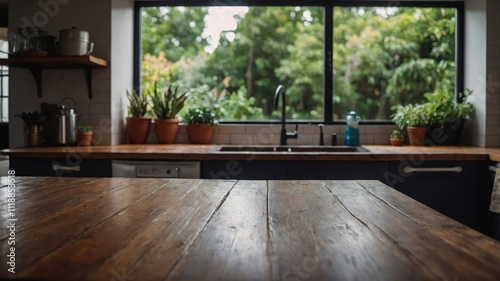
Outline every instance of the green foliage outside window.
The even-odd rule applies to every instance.
[[[143,83],[158,80],[170,81],[191,93],[185,108],[193,107],[201,102],[216,104],[221,108],[224,120],[266,120],[279,118],[279,112],[273,109],[274,92],[279,83],[287,87],[287,118],[298,120],[322,120],[324,112],[324,71],[324,39],[323,7],[249,7],[247,13],[234,15],[237,23],[237,29],[222,31],[218,46],[213,52],[206,52],[210,42],[202,36],[206,25],[203,19],[208,15],[208,7],[154,7],[143,9],[142,47],[143,57],[141,76]],[[423,102],[426,92],[443,91],[453,93],[455,86],[455,40],[456,12],[454,8],[421,8],[335,7],[334,12],[333,52],[332,56],[333,74],[333,119],[344,119],[347,112],[355,109],[364,120],[389,120],[392,106]]]

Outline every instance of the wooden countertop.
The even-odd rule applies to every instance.
[[[385,185],[377,181],[254,181],[179,179],[67,178],[47,178],[11,177],[15,182],[15,207],[8,213],[8,196],[7,177],[3,177],[0,201],[4,223],[0,231],[1,239],[0,247],[2,267],[0,279],[49,280],[398,280],[497,280],[500,275],[500,243],[450,219]],[[15,247],[15,274],[8,272],[7,256],[11,251],[10,247]],[[8,240],[14,234],[15,245],[8,246]],[[4,226],[15,223],[15,231]]]
[[[413,159],[417,156],[419,160],[454,161],[482,161],[487,160],[500,161],[500,148],[469,147],[463,146],[403,146],[399,147],[386,145],[365,145],[369,152],[356,153],[348,152],[331,153],[309,152],[261,152],[249,151],[223,152],[214,150],[215,145],[172,144],[168,145],[150,144],[148,145],[121,145],[78,147],[39,147],[17,148],[2,150],[0,154],[16,157],[55,158],[65,158],[71,156],[93,159],[127,159],[184,160],[291,160],[315,160],[360,161],[393,161]]]

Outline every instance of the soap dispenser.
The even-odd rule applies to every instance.
[[[346,117],[346,121],[347,125],[345,133],[345,145],[350,146],[359,146],[359,131],[358,124],[360,120],[360,118],[358,114],[354,111],[350,111],[347,115]]]

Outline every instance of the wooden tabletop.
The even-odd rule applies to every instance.
[[[179,179],[68,178],[48,178],[10,177],[16,182],[9,188],[6,176],[0,189],[3,225],[0,229],[1,279],[58,280],[398,280],[498,280],[500,273],[500,243],[446,217],[377,181],[254,181]],[[15,252],[15,272],[10,274],[7,253]],[[8,194],[15,194],[15,209],[8,210]],[[14,237],[15,245],[8,245],[9,237]],[[14,230],[7,228],[12,223],[16,224]]]
[[[361,146],[369,151],[365,152],[339,152],[335,153],[315,152],[270,152],[248,151],[236,151],[226,152],[218,151],[216,145],[173,144],[155,144],[135,145],[125,144],[123,145],[114,145],[79,147],[75,146],[55,147],[31,147],[0,150],[0,155],[8,155],[12,157],[29,158],[65,158],[69,156],[87,159],[130,159],[139,160],[143,159],[152,160],[272,160],[301,161],[305,160],[320,161],[393,161],[414,160],[417,156],[419,160],[434,161],[500,161],[500,148],[492,148],[465,146],[401,146],[379,145],[367,145]]]

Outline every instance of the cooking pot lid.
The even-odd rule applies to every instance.
[[[73,26],[69,29],[62,29],[58,31],[63,32],[86,32],[88,31],[82,30],[81,30],[78,28],[74,26]]]

